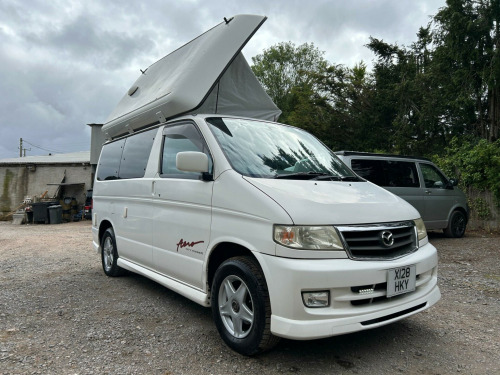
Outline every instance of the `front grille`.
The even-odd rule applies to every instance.
[[[417,240],[416,229],[413,221],[406,222],[345,226],[341,226],[337,227],[343,239],[348,254],[352,259],[361,260],[388,260],[395,259],[416,251],[418,247]]]

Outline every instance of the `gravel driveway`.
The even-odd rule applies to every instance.
[[[398,374],[500,374],[500,236],[469,233],[464,239],[447,239],[437,234],[431,236],[431,242],[438,248],[440,260],[440,285],[443,296],[441,301],[431,309],[389,326],[363,332],[314,341],[298,341],[282,340],[273,351],[251,358],[241,356],[227,348],[219,337],[212,320],[210,311],[141,276],[133,275],[117,278],[107,278],[102,271],[99,256],[92,250],[89,221],[56,225],[16,225],[0,221],[0,374],[257,374]]]

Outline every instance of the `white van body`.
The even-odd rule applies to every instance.
[[[211,306],[219,333],[229,346],[242,354],[251,355],[272,347],[279,337],[304,340],[326,337],[378,327],[393,322],[429,308],[441,298],[437,282],[437,252],[429,242],[423,223],[415,209],[402,199],[373,184],[360,179],[317,139],[302,130],[271,122],[221,114],[218,110],[204,114],[173,115],[171,120],[144,126],[140,116],[123,109],[123,114],[113,115],[107,128],[114,137],[103,147],[94,185],[92,223],[93,245],[101,256],[104,272],[110,276],[117,276],[126,270],[143,275],[204,306]],[[228,27],[234,22],[254,20],[259,27],[263,20],[254,16],[237,16],[217,27]],[[269,118],[274,106],[267,101],[267,108],[261,118]],[[159,117],[169,117],[167,104]],[[327,172],[309,170],[320,164]],[[266,171],[254,173],[254,165]]]
[[[102,236],[107,228],[112,227],[115,233],[119,267],[144,275],[204,306],[210,306],[211,280],[215,271],[211,266],[218,265],[224,260],[244,254],[255,258],[263,272],[269,293],[271,312],[270,329],[273,335],[295,339],[313,339],[372,328],[387,324],[428,308],[439,300],[440,294],[437,284],[437,253],[426,236],[418,241],[416,250],[395,259],[374,258],[370,260],[358,259],[349,254],[345,231],[373,232],[378,235],[395,223],[412,222],[419,217],[418,212],[404,200],[366,181],[355,182],[254,178],[242,175],[233,169],[205,121],[208,116],[199,115],[175,119],[173,123],[191,123],[197,127],[207,143],[213,162],[213,179],[209,181],[177,178],[161,178],[160,173],[162,134],[168,125],[157,128],[144,176],[139,178],[96,181],[94,187],[93,235],[95,249],[101,253]],[[273,227],[277,225],[333,226],[342,234],[345,248],[335,251],[289,248],[273,240]],[[411,265],[416,267],[416,290],[394,298],[386,298],[387,287],[375,287],[387,284],[389,271]],[[327,307],[319,308],[305,306],[303,298],[304,291],[329,291]]]

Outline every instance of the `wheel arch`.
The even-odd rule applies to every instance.
[[[251,250],[244,246],[231,242],[222,242],[217,245],[211,252],[208,258],[206,270],[206,282],[209,290],[211,289],[215,273],[219,266],[225,261],[231,258],[239,256],[248,256],[254,259],[261,268],[262,270],[260,263]]]
[[[103,236],[107,229],[112,228],[114,228],[113,227],[110,221],[106,220],[102,220],[99,226],[99,230],[98,234],[99,244],[101,244]]]
[[[464,214],[466,219],[466,224],[468,223],[469,219],[469,211],[465,208],[459,205],[457,205],[451,209],[448,218],[448,222],[450,221],[452,216],[455,211],[458,211]]]

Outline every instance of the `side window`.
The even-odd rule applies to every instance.
[[[118,174],[123,148],[125,143],[125,139],[117,141],[104,145],[102,149],[98,167],[97,172],[97,181],[113,180],[118,179]]]
[[[417,170],[415,163],[411,162],[384,160],[355,159],[351,161],[352,168],[357,174],[371,182],[383,187],[420,187]]]
[[[394,187],[420,187],[416,165],[414,162],[396,161],[392,161],[388,160],[382,162],[384,165],[384,170],[386,177],[386,185],[381,186]]]
[[[360,159],[353,159],[351,162],[351,166],[354,171],[360,176],[373,183],[380,186],[385,186],[385,180],[382,168],[381,169],[380,161],[376,160]]]
[[[124,148],[122,153],[120,166],[118,176],[121,179],[140,178],[144,177],[145,171],[155,136],[158,129],[156,128],[145,132],[130,136],[126,140]]]
[[[196,179],[200,179],[202,174],[198,173],[181,171],[176,168],[176,157],[177,153],[185,151],[193,151],[204,152],[209,158],[209,169],[212,170],[212,161],[206,145],[201,135],[194,124],[188,123],[189,124],[175,125],[167,127],[163,130],[163,144],[161,168],[161,177]]]
[[[443,189],[447,187],[448,181],[444,175],[435,167],[433,165],[421,163],[420,166],[425,183],[425,188],[439,188]]]

